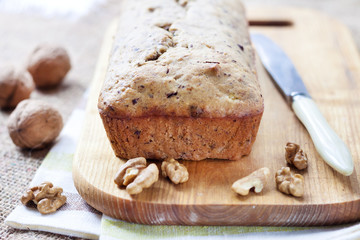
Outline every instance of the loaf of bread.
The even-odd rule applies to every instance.
[[[153,159],[163,159],[169,157],[177,159],[199,160],[210,158],[236,160],[250,153],[252,145],[255,140],[263,111],[263,101],[255,69],[254,52],[249,37],[247,22],[243,7],[239,0],[128,0],[123,2],[122,10],[105,81],[99,97],[98,107],[106,132],[116,156],[123,158],[143,157]]]

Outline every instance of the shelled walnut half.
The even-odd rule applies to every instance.
[[[149,187],[158,180],[159,172],[157,166],[153,163],[146,167],[146,159],[142,157],[132,159],[128,160],[125,164],[122,165],[116,174],[114,181],[118,186],[126,186],[126,190],[130,195],[137,194],[142,192],[143,188],[147,188]]]
[[[158,168],[156,164],[152,163],[140,172],[138,176],[127,186],[126,190],[129,194],[133,195],[136,194],[141,193],[144,188],[148,188],[152,185],[157,181],[159,176],[159,172]]]
[[[21,198],[21,202],[26,206],[30,201],[34,202],[37,206],[38,211],[43,214],[46,214],[54,212],[63,205],[65,204],[66,200],[66,196],[61,195],[63,191],[63,189],[59,187],[53,187],[53,184],[49,182],[45,182],[37,186],[33,187],[27,190],[25,194]]]
[[[304,179],[302,175],[298,174],[294,174],[291,172],[289,167],[282,167],[281,169],[277,171],[275,177],[278,190],[283,193],[292,195],[296,197],[302,197],[304,193]]]
[[[237,193],[244,196],[249,194],[250,189],[254,188],[254,191],[257,193],[261,192],[264,187],[265,186],[270,175],[270,171],[269,169],[265,167],[266,168],[261,168],[253,172],[249,175],[234,182],[232,186],[232,190]]]
[[[298,144],[288,142],[286,145],[285,150],[285,158],[288,163],[294,165],[297,169],[302,170],[308,167],[308,161],[307,154],[304,152],[303,151]]]
[[[187,181],[188,181],[189,175],[189,174],[186,167],[182,164],[179,163],[179,162],[172,158],[170,158],[163,161],[161,166],[162,174],[165,177],[169,177],[170,180],[175,184],[183,183]]]
[[[122,165],[116,174],[114,181],[117,185],[122,186],[126,186],[135,179],[138,174],[139,174],[140,170],[145,168],[146,166],[146,159],[142,157],[138,157],[138,158],[131,159],[126,162],[126,163]]]

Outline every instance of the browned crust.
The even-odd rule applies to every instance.
[[[114,118],[104,114],[100,114],[108,137],[111,143],[113,149],[117,157],[128,159],[141,156],[150,159],[163,159],[169,157],[177,159],[196,160],[202,160],[208,158],[238,160],[243,156],[249,154],[256,137],[262,115],[262,111],[260,113],[239,118],[205,118],[181,117],[159,116],[127,118]]]

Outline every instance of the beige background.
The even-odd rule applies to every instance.
[[[24,65],[29,54],[35,46],[43,42],[57,43],[66,47],[71,55],[73,68],[61,86],[55,90],[47,91],[35,91],[31,97],[48,101],[58,108],[66,121],[85,90],[90,85],[103,35],[107,25],[119,12],[118,0],[110,0],[103,4],[99,5],[87,15],[77,19],[64,17],[46,18],[42,15],[29,13],[11,13],[0,10],[0,64],[12,64],[19,67]],[[6,126],[6,121],[10,113],[9,111],[0,111],[0,239],[73,239],[69,237],[39,232],[15,230],[4,225],[4,219],[19,202],[19,198],[28,185],[49,148],[39,151],[21,151],[14,146],[9,138]],[[253,0],[243,0],[247,6],[290,6],[312,8],[323,12],[337,19],[349,27],[360,50],[360,0]]]

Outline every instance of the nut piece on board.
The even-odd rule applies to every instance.
[[[165,177],[169,177],[170,180],[175,184],[183,183],[187,181],[189,177],[189,175],[187,169],[184,165],[179,163],[179,162],[172,158],[171,158],[163,161],[161,166],[162,174]]]
[[[300,150],[300,146],[296,144],[292,143],[287,143],[285,149],[285,157],[286,161],[290,164],[293,164],[297,169],[302,170],[308,167],[308,159],[306,153],[305,154],[301,148]]]
[[[147,167],[141,171],[140,171],[139,175],[135,178],[133,182],[128,185],[126,189],[127,192],[132,195],[135,194],[142,192],[143,188],[147,188],[149,187],[158,180],[159,175],[159,171],[156,165],[157,164],[152,163]]]
[[[298,174],[292,174],[289,167],[282,167],[281,169],[277,171],[275,177],[278,190],[286,194],[290,194],[296,197],[302,197],[304,193],[304,179],[302,175]]]
[[[139,170],[143,168],[141,167],[142,168],[136,167],[132,167],[127,169],[126,170],[123,180],[125,181],[123,181],[123,185],[126,186],[130,184],[130,183],[134,181],[134,180],[139,174],[141,170]]]
[[[122,186],[126,186],[135,179],[138,174],[139,174],[140,170],[145,168],[146,166],[146,159],[142,157],[138,157],[138,158],[131,159],[126,162],[126,163],[122,165],[116,174],[114,181],[117,185]]]
[[[63,189],[58,187],[53,187],[53,184],[49,182],[45,182],[37,186],[33,187],[27,190],[25,194],[21,197],[21,202],[25,205],[26,205],[31,201],[38,205],[37,206],[38,211],[43,214],[46,214],[54,212],[63,205],[65,204],[66,200],[66,196],[60,195],[63,191]]]
[[[61,83],[64,78],[70,69],[71,65],[69,56],[66,50],[60,46],[48,45],[42,45],[35,48],[35,49],[30,56],[27,69],[31,74],[35,83],[38,88],[46,88],[53,87]]]
[[[257,193],[261,192],[267,182],[268,179],[270,175],[270,171],[268,168],[264,167],[257,170],[253,172],[249,175],[234,182],[232,186],[232,190],[237,193],[244,196],[249,194],[250,189],[254,188],[254,191]]]
[[[158,180],[159,172],[157,165],[153,163],[146,167],[146,159],[142,157],[137,157],[139,158],[129,159],[126,163],[122,165],[116,174],[114,181],[118,186],[127,186],[126,191],[130,194],[137,194],[142,192],[143,188],[147,188],[149,187]]]
[[[20,102],[16,108],[11,114],[8,120],[8,125],[7,125],[10,136],[14,144],[22,148],[39,149],[44,147],[56,139],[60,132],[63,126],[62,118],[58,111],[48,104],[39,100],[25,100]]]
[[[0,68],[0,108],[12,108],[16,107],[19,102],[30,97],[30,93],[31,94],[35,87],[31,75],[25,70],[16,70],[10,66],[5,66]]]

